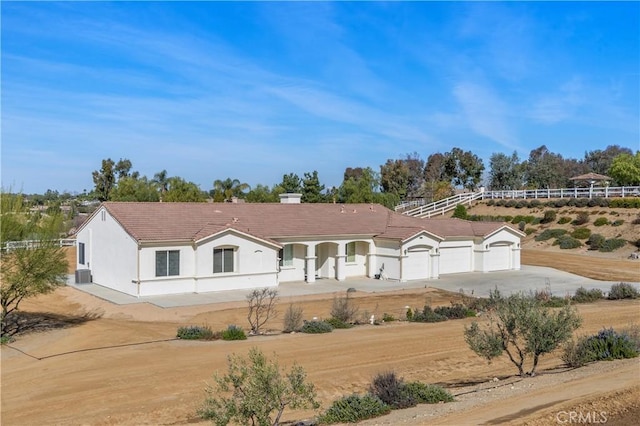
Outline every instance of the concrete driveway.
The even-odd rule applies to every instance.
[[[619,282],[599,281],[546,267],[530,266],[524,265],[520,271],[504,271],[484,273],[469,273],[445,275],[436,280],[419,280],[403,282],[380,280],[365,278],[351,278],[341,282],[328,279],[318,280],[314,283],[297,282],[281,283],[278,288],[280,297],[341,293],[352,287],[359,292],[375,293],[405,289],[431,287],[456,292],[462,291],[466,294],[483,297],[488,296],[490,291],[497,287],[504,296],[513,293],[548,289],[553,295],[562,296],[573,293],[582,286],[588,289],[597,288],[609,293],[611,285]],[[74,277],[70,275],[68,285],[113,303],[120,304],[150,303],[163,308],[209,304],[244,300],[249,290],[237,290],[203,293],[190,293],[174,295],[137,297],[128,295],[96,284],[73,284]],[[638,287],[640,283],[634,283]]]

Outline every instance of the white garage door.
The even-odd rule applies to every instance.
[[[403,279],[407,280],[424,279],[429,277],[429,267],[430,257],[428,248],[415,248],[409,250],[407,254],[409,256],[403,259]]]
[[[472,251],[471,247],[449,247],[440,249],[440,254],[439,273],[442,274],[458,273],[463,272],[470,272],[472,263]]]
[[[507,244],[497,244],[489,246],[489,252],[484,254],[488,255],[487,270],[490,271],[506,270],[510,269],[511,263],[511,245]]]

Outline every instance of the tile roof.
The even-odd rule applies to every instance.
[[[304,204],[256,203],[184,203],[106,202],[102,204],[131,236],[140,242],[167,241],[196,241],[227,229],[232,229],[270,241],[295,237],[328,237],[341,235],[389,238],[402,241],[424,230],[440,238],[466,236],[485,236],[505,226],[502,222],[471,222],[455,219],[420,219],[399,214],[377,204]]]

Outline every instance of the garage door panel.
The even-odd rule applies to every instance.
[[[407,257],[403,261],[404,266],[403,279],[409,280],[429,278],[429,250],[410,250]]]
[[[472,272],[472,251],[471,247],[449,247],[440,249],[440,262],[439,273],[444,274],[468,272]]]
[[[509,270],[511,266],[511,246],[508,244],[496,244],[490,246],[489,251],[485,254],[488,256],[487,263],[487,270],[490,271]]]

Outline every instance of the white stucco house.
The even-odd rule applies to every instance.
[[[380,277],[391,280],[435,279],[444,274],[520,269],[520,240],[525,234],[503,223],[472,222],[455,219],[422,219],[405,216],[379,205],[359,204],[305,204],[289,194],[279,203],[163,203],[107,202],[102,204],[77,231],[77,269],[89,271],[93,282],[134,296],[142,296],[270,287],[289,281],[305,281],[311,284],[318,279],[344,280],[349,277]]]

